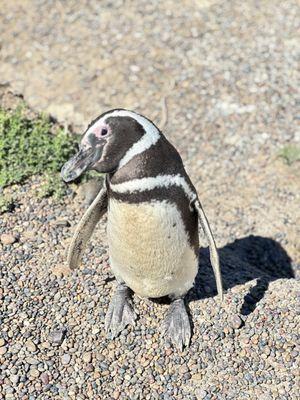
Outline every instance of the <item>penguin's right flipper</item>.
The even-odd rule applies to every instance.
[[[107,196],[107,192],[105,184],[96,197],[83,216],[78,225],[75,232],[73,237],[68,251],[67,262],[70,268],[73,269],[77,268],[86,245],[92,234],[98,222],[107,210],[108,200]]]
[[[197,198],[194,204],[195,208],[198,215],[200,224],[208,241],[210,254],[210,259],[212,267],[214,272],[216,283],[218,293],[221,303],[223,300],[223,290],[221,273],[220,268],[219,258],[216,246],[212,232],[206,216],[199,200]]]

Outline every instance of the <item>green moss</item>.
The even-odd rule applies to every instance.
[[[66,187],[59,176],[59,172],[63,164],[76,151],[78,139],[60,128],[55,128],[48,118],[42,115],[33,120],[26,118],[21,108],[11,113],[0,108],[0,189],[15,183],[22,183],[29,177],[33,175],[39,174],[46,177],[46,183],[44,188],[41,188],[41,196],[55,195],[57,197],[61,197],[65,192]]]
[[[285,162],[289,165],[292,165],[294,162],[299,161],[300,161],[300,147],[296,145],[292,144],[290,144],[283,147],[283,148],[278,154],[279,157],[283,158]]]

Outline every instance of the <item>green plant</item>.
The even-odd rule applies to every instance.
[[[46,182],[45,187],[41,189],[42,195],[54,195],[61,198],[65,191],[65,186],[59,177],[59,171],[64,163],[76,150],[77,138],[68,134],[63,128],[54,128],[48,117],[41,115],[34,119],[29,119],[25,117],[21,107],[14,112],[10,112],[0,109],[0,189],[13,184],[22,182],[32,175],[41,174],[46,177]],[[55,129],[54,133],[50,132]]]
[[[279,157],[283,158],[285,162],[289,165],[292,165],[294,162],[299,161],[300,161],[300,146],[295,145],[293,144],[289,144],[282,148],[278,154]]]
[[[15,203],[13,198],[9,196],[0,195],[0,214],[13,210],[15,206]]]

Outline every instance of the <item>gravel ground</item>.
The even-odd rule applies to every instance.
[[[159,123],[162,99],[167,96],[168,120],[164,131],[181,153],[210,220],[220,251],[226,294],[222,308],[216,301],[214,283],[204,239],[200,253],[200,268],[196,286],[188,300],[194,332],[190,349],[178,353],[160,337],[160,327],[167,305],[134,298],[139,319],[134,330],[130,328],[114,341],[107,340],[104,333],[104,316],[115,284],[107,261],[105,221],[99,225],[83,261],[83,269],[68,274],[64,264],[65,251],[75,226],[86,207],[75,186],[61,204],[50,199],[38,200],[33,193],[40,184],[39,177],[7,190],[14,192],[19,202],[14,212],[1,215],[0,239],[0,399],[225,399],[299,399],[299,326],[299,277],[299,162],[287,167],[276,155],[286,143],[300,143],[296,104],[299,84],[298,63],[299,47],[296,29],[299,24],[299,7],[296,1],[229,2],[221,1],[181,1],[180,8],[174,1],[154,2],[90,1],[79,7],[78,2],[16,1],[0,4],[0,83],[24,94],[26,100],[34,109],[47,111],[79,131],[90,119],[106,109],[121,105],[144,113]]]
[[[299,399],[297,385],[299,340],[299,317],[296,297],[300,284],[293,277],[294,272],[290,258],[278,242],[258,236],[250,236],[236,240],[220,249],[225,284],[228,289],[223,307],[217,303],[213,276],[208,261],[207,248],[201,250],[200,271],[195,290],[190,295],[188,301],[194,329],[191,347],[179,354],[161,337],[160,328],[167,305],[134,298],[135,308],[139,315],[136,329],[129,328],[115,341],[107,340],[104,330],[104,318],[113,289],[114,282],[107,260],[107,250],[105,244],[105,223],[99,225],[83,261],[84,268],[63,277],[65,252],[73,228],[84,208],[78,205],[78,197],[69,196],[63,204],[54,203],[52,199],[36,200],[33,193],[40,183],[37,179],[15,189],[22,200],[14,213],[4,215],[1,231],[9,235],[0,238],[13,243],[1,246],[4,251],[1,258],[0,293],[2,301],[0,352],[0,398],[7,399],[181,399]]]

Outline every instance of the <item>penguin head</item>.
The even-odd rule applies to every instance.
[[[132,111],[121,109],[115,109],[102,114],[91,123],[86,130],[80,143],[78,153],[67,162],[64,165],[61,171],[61,176],[65,182],[73,181],[86,171],[91,170],[95,170],[102,173],[110,173],[114,172],[120,168],[136,155],[147,149],[158,140],[160,136],[160,132],[156,126],[148,119]]]

